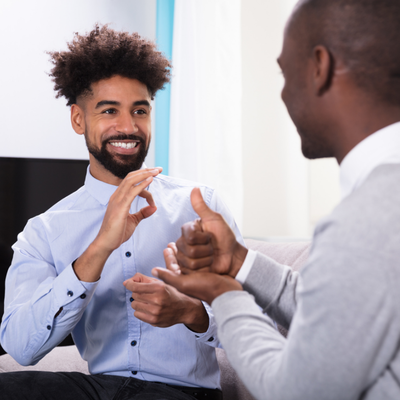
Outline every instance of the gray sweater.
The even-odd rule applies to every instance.
[[[400,164],[388,164],[376,168],[362,185],[343,201],[329,217],[320,222],[316,229],[309,259],[299,274],[259,253],[244,284],[245,291],[228,292],[216,298],[212,304],[218,326],[219,337],[231,363],[256,399],[289,400],[400,399]],[[290,329],[287,340],[275,330],[271,318]],[[265,311],[264,315],[257,304]]]

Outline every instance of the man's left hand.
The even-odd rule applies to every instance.
[[[161,279],[169,285],[173,286],[181,292],[198,299],[205,301],[210,305],[215,298],[228,291],[243,290],[241,284],[233,278],[227,275],[221,275],[209,272],[194,272],[187,274],[181,274],[176,256],[176,249],[174,244],[170,244],[168,248],[164,250],[164,256],[167,268],[168,269],[158,268],[153,268],[152,273],[155,276]]]
[[[209,324],[209,317],[201,301],[189,297],[181,293],[173,287],[157,279],[138,273],[124,282],[124,286],[131,291],[133,300],[131,306],[135,310],[134,315],[137,318],[156,327],[168,327],[180,323],[184,324],[193,331],[198,333],[202,333],[207,331]]]

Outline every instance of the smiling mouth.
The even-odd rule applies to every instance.
[[[109,142],[111,146],[118,148],[131,149],[136,147],[137,146],[139,142],[127,142],[129,143],[123,142]]]

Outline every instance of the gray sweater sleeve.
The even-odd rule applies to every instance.
[[[256,399],[304,400],[339,399],[357,399],[385,370],[397,345],[398,336],[394,333],[400,324],[392,319],[395,314],[394,304],[384,291],[390,283],[383,273],[368,277],[358,268],[351,268],[357,261],[358,257],[347,253],[347,263],[343,257],[338,259],[332,254],[326,253],[327,249],[321,248],[308,264],[304,276],[298,284],[298,306],[290,328],[288,339],[283,338],[273,327],[271,319],[260,312],[251,295],[245,292],[228,292],[214,300],[212,305],[217,320],[219,337],[231,363]],[[379,262],[373,254],[363,254],[364,261]],[[268,265],[264,274],[268,276]],[[258,285],[263,288],[263,280]],[[335,272],[334,266],[341,270]]]
[[[294,272],[290,267],[280,264],[271,258],[258,252],[251,270],[243,286],[243,288],[254,296],[256,302],[268,315],[287,330],[289,326],[296,308],[296,288],[299,276],[298,272]],[[264,273],[267,269],[268,273]]]
[[[303,400],[400,399],[400,206],[400,165],[393,178],[387,168],[372,176],[371,181],[342,203],[331,216],[317,226],[309,259],[298,275],[293,275],[288,268],[271,261],[268,257],[258,256],[243,287],[248,291],[230,291],[215,299],[212,304],[218,327],[219,338],[232,365],[256,399]],[[291,324],[287,340],[273,328],[271,317],[284,319]],[[256,302],[269,314],[262,314]]]

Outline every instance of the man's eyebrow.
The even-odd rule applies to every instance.
[[[121,103],[117,101],[109,100],[102,100],[97,103],[95,109],[99,108],[105,105],[113,105],[117,106],[121,105]],[[145,100],[140,100],[133,103],[133,106],[138,106],[142,105],[150,107],[150,105],[149,101]]]
[[[139,100],[141,101],[137,101],[133,103],[133,106],[138,106],[142,105],[150,107],[150,105],[149,101],[145,100]]]
[[[103,100],[99,102],[96,105],[95,109],[102,107],[100,106],[109,105],[120,105],[120,103],[116,101],[108,100]]]

